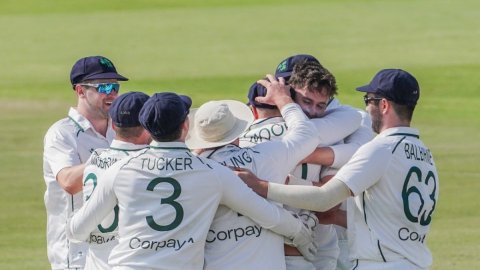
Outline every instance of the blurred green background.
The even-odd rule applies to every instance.
[[[480,2],[472,0],[448,1],[444,0],[404,1],[371,0],[353,1],[219,0],[159,1],[137,0],[74,1],[62,0],[1,0],[0,5],[0,144],[2,151],[0,158],[0,269],[48,269],[45,238],[46,219],[43,198],[45,187],[42,171],[43,136],[50,125],[66,115],[70,106],[75,106],[76,100],[69,84],[69,73],[72,65],[79,58],[90,55],[104,55],[113,61],[120,73],[132,79],[122,85],[122,92],[137,90],[148,92],[173,91],[190,95],[196,107],[210,99],[237,99],[246,102],[246,92],[251,83],[273,71],[282,59],[292,54],[307,53],[315,56],[337,77],[340,101],[363,109],[362,95],[353,88],[367,83],[378,70],[384,68],[403,68],[414,74],[420,82],[421,96],[412,124],[421,130],[421,138],[433,151],[440,177],[440,197],[428,241],[434,256],[433,269],[479,269],[480,263],[476,257],[480,246],[478,190],[479,186],[479,126],[480,54]]]

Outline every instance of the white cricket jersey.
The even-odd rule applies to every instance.
[[[68,240],[65,233],[67,219],[72,216],[75,211],[81,207],[83,203],[82,192],[72,195],[63,190],[56,180],[56,176],[61,169],[81,164],[87,161],[94,149],[99,148],[105,148],[109,146],[115,134],[109,121],[106,137],[96,132],[90,122],[85,118],[74,108],[70,108],[67,118],[61,119],[51,126],[44,137],[43,169],[46,186],[46,190],[44,198],[47,214],[47,250],[48,256],[52,269],[81,268],[84,266],[87,247],[86,243],[73,243]]]
[[[205,249],[205,269],[253,270],[260,269],[274,269],[278,270],[285,269],[285,259],[283,245],[284,241],[283,237],[269,230],[263,228],[249,218],[241,215],[225,206],[220,206],[216,213],[210,228]],[[240,167],[249,169],[259,177],[280,183],[284,182],[289,172],[306,156],[313,151],[318,144],[315,129],[297,104],[289,104],[281,110],[286,122],[292,129],[280,140],[255,145],[250,148],[243,148],[230,144],[214,150],[207,150],[200,155],[212,159],[226,166]]]
[[[335,156],[334,161],[331,167],[338,169],[348,162],[349,160],[358,149],[362,145],[373,139],[375,134],[372,129],[372,124],[370,115],[366,111],[344,105],[339,103],[338,99],[333,99],[329,104],[327,108],[327,113],[333,110],[340,108],[350,108],[355,110],[361,115],[361,119],[360,126],[350,134],[342,139],[344,139],[328,146],[333,150]]]
[[[362,117],[358,110],[347,106],[342,106],[337,103],[331,102],[328,112],[321,118],[309,119],[315,125],[320,141],[319,145],[324,146],[334,144],[355,132],[359,129]],[[285,134],[288,126],[284,121],[282,117],[274,117],[270,118],[256,120],[244,134],[240,137],[240,146],[250,146],[254,144],[270,141],[280,140]],[[325,260],[330,260],[335,261],[339,254],[338,241],[333,225],[318,224],[315,229],[315,241],[318,245],[317,261],[313,263],[321,267]],[[314,182],[319,182],[321,166],[314,164],[308,164],[304,163],[296,167],[291,173],[298,178]],[[297,212],[300,210],[285,205],[286,209]],[[341,155],[340,153],[346,150],[340,149],[334,158]],[[258,176],[262,179],[269,179],[265,178]]]
[[[67,226],[70,237],[77,240],[85,240],[96,226],[111,210],[118,201],[119,211],[119,221],[118,225],[119,243],[111,252],[108,262],[114,267],[128,267],[132,269],[203,269],[204,261],[204,249],[210,226],[219,205],[221,204],[250,217],[263,227],[274,230],[291,238],[299,231],[303,224],[288,212],[260,197],[249,188],[229,169],[212,160],[192,155],[183,142],[171,142],[163,143],[153,141],[148,149],[140,150],[136,156],[119,161],[105,172],[105,176],[97,185],[96,190],[80,210],[76,213]]]
[[[349,202],[347,210],[348,220],[348,236],[350,248],[349,252],[352,259],[375,261],[393,261],[406,259],[419,268],[428,268],[432,263],[432,256],[426,244],[426,240],[434,210],[438,199],[439,185],[439,180],[432,154],[419,138],[419,133],[417,129],[406,127],[397,127],[384,130],[374,139],[360,148],[352,158],[350,162],[341,169],[335,177],[344,182],[355,195],[353,203]]]
[[[149,146],[147,145],[139,145],[117,140],[113,140],[109,148],[103,149],[96,149],[92,154],[87,162],[83,177],[83,198],[85,203],[94,191],[98,181],[102,181],[102,174],[115,163],[121,159],[130,157],[138,151]],[[89,244],[89,248],[86,260],[85,270],[89,270],[112,269],[108,264],[108,256],[115,245],[118,244],[118,206],[115,207],[107,216],[91,233],[87,241]]]

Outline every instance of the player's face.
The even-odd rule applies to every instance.
[[[319,118],[324,115],[328,104],[331,99],[331,97],[327,95],[325,89],[323,89],[320,91],[310,91],[305,87],[300,89],[294,88],[296,94],[295,98],[295,102],[300,105],[305,114],[310,118]]]
[[[383,125],[383,116],[380,111],[379,104],[380,100],[375,100],[371,99],[373,100],[367,101],[367,104],[366,111],[370,114],[372,122],[372,128],[375,133],[380,133],[380,131]],[[375,96],[371,94],[367,94],[367,98],[375,98]]]
[[[99,118],[108,119],[109,116],[108,111],[113,101],[118,95],[118,91],[112,91],[108,94],[100,93],[93,87],[86,86],[82,86],[84,90],[85,101],[86,109],[91,115]],[[103,79],[99,80],[88,81],[89,84],[110,83],[119,83],[114,79]]]

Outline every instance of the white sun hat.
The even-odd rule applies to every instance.
[[[189,132],[184,143],[191,149],[200,149],[211,148],[225,145],[234,141],[250,126],[254,119],[253,114],[248,106],[241,102],[233,100],[220,100],[218,101],[210,101],[205,103],[197,109],[191,109],[189,116]]]

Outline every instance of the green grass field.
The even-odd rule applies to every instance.
[[[343,103],[363,107],[361,95],[353,89],[367,82],[379,69],[391,67],[403,68],[415,74],[421,85],[421,98],[412,124],[421,130],[422,139],[433,151],[441,179],[440,196],[428,242],[434,256],[433,270],[480,269],[477,253],[480,247],[479,182],[480,108],[478,93],[480,89],[480,22],[480,2],[473,0],[449,1],[374,1],[301,1],[271,0],[266,1],[240,0],[139,1],[113,0],[105,1],[1,0],[0,5],[0,144],[2,151],[0,158],[0,269],[49,269],[46,253],[45,234],[46,221],[43,200],[45,186],[42,174],[43,137],[50,124],[67,115],[68,107],[75,105],[75,98],[69,84],[69,73],[72,65],[80,57],[99,54],[109,57],[121,72],[132,80],[122,85],[122,91],[139,90],[147,92],[174,91],[191,95],[196,107],[209,99],[237,99],[245,102],[247,89],[253,81],[271,72],[284,57],[298,53],[312,53],[336,75],[340,90],[339,98]]]

